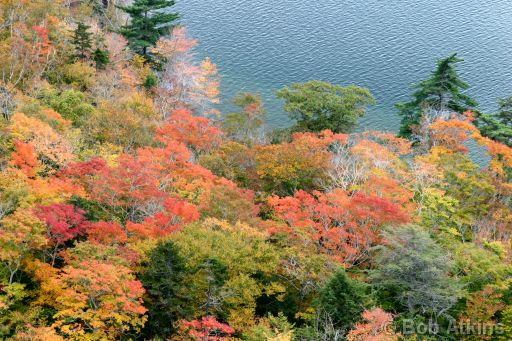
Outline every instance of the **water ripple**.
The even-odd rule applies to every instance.
[[[177,6],[191,34],[201,41],[197,54],[209,56],[217,63],[222,76],[223,112],[231,109],[228,100],[241,90],[259,93],[264,98],[269,114],[269,123],[277,127],[290,123],[281,109],[281,104],[273,95],[275,90],[291,83],[319,79],[341,84],[356,84],[370,88],[378,102],[361,121],[359,129],[397,130],[398,120],[393,104],[406,98],[410,91],[410,85],[427,76],[437,59],[455,51],[466,60],[459,70],[472,87],[468,92],[477,99],[484,110],[495,110],[497,98],[512,95],[512,7],[509,0],[484,1],[480,0],[385,0],[319,0],[315,1],[297,0],[180,0]]]

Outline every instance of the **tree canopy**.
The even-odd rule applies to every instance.
[[[512,150],[508,144],[511,98],[500,101],[499,111],[490,114],[473,111],[454,68],[459,59],[454,55],[442,61],[430,79],[420,84],[416,98],[404,107],[420,128],[411,130],[414,142],[387,131],[351,131],[373,99],[367,89],[315,81],[288,86],[277,93],[297,125],[274,133],[267,122],[261,97],[244,91],[235,97],[233,113],[219,112],[220,86],[215,63],[207,57],[201,60],[192,52],[196,43],[183,26],[168,30],[176,18],[170,11],[173,1],[138,0],[119,9],[112,2],[25,0],[0,0],[0,151],[0,340],[216,340],[279,341],[303,340],[396,341],[403,339],[510,340],[512,333],[511,257],[512,221]],[[476,145],[486,162],[475,163],[470,147]],[[481,328],[466,328],[476,321]]]
[[[460,78],[455,67],[457,63],[463,62],[455,53],[445,58],[441,59],[437,62],[437,66],[429,78],[422,81],[414,86],[413,99],[408,102],[403,102],[396,105],[399,111],[401,118],[400,136],[405,137],[410,137],[418,129],[422,115],[433,115],[435,118],[439,116],[448,116],[452,112],[462,113],[469,110],[476,109],[477,102],[463,92],[469,88],[469,85]]]
[[[302,84],[294,84],[289,87],[286,87],[276,92],[277,97],[284,100],[284,110],[289,113],[290,117],[297,121],[294,129],[297,131],[312,131],[317,132],[328,129],[336,133],[342,132],[346,133],[351,131],[357,123],[357,119],[365,115],[365,106],[375,103],[368,89],[352,85],[346,87],[321,81],[310,81]]]
[[[135,0],[132,5],[124,6],[117,6],[130,16],[130,22],[118,31],[128,40],[128,44],[133,51],[146,57],[150,53],[150,48],[156,46],[160,37],[170,32],[176,21],[180,16],[176,13],[170,12],[170,7],[174,6],[175,0]]]

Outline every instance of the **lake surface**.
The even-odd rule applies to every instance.
[[[468,92],[480,103],[480,108],[489,111],[495,110],[497,99],[512,94],[512,0],[507,0],[251,0],[179,0],[175,8],[182,14],[182,23],[188,27],[189,34],[201,41],[196,51],[199,57],[208,56],[217,64],[221,77],[222,103],[219,108],[224,112],[231,110],[229,99],[242,90],[261,94],[267,108],[269,126],[285,126],[290,123],[282,108],[282,103],[274,97],[274,91],[292,83],[317,79],[345,85],[354,84],[370,88],[377,102],[360,121],[359,130],[371,129],[396,131],[399,126],[399,119],[393,104],[408,98],[411,85],[427,77],[434,67],[436,60],[456,51],[465,61],[458,66],[461,76],[472,86]]]

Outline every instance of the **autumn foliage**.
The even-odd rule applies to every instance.
[[[370,248],[381,241],[379,230],[386,225],[406,223],[409,219],[406,213],[402,211],[401,207],[385,199],[375,196],[370,196],[360,193],[350,196],[339,189],[329,193],[314,192],[310,194],[300,190],[292,197],[279,198],[274,196],[269,199],[269,204],[277,218],[285,222],[287,226],[283,232],[290,234],[290,238],[297,239],[305,244],[314,243],[319,251],[328,255],[346,266],[351,267],[366,260]]]
[[[200,319],[201,320],[187,321],[182,321],[179,328],[183,336],[187,337],[191,340],[211,341],[228,340],[230,336],[236,331],[228,325],[218,322],[215,318],[211,316],[207,316]]]
[[[477,127],[483,113],[414,111],[414,125],[410,141],[391,132],[348,132],[364,109],[350,98],[351,94],[370,98],[367,90],[355,87],[340,87],[314,81],[285,91],[289,109],[311,123],[273,131],[265,123],[264,99],[244,91],[232,100],[239,112],[219,114],[219,75],[212,59],[197,60],[193,49],[197,43],[182,26],[165,31],[144,57],[128,47],[128,41],[115,32],[128,19],[113,1],[0,1],[0,185],[0,340],[275,340],[390,340],[422,338],[403,329],[402,321],[439,326],[437,339],[455,338],[449,330],[450,322],[479,321],[494,327],[503,326],[503,335],[469,335],[466,339],[512,339],[512,301],[510,293],[512,222],[512,149]],[[84,39],[90,40],[90,51],[77,58],[72,39],[79,22]],[[323,112],[335,103],[336,114],[324,119]],[[321,130],[327,124],[344,133]],[[166,9],[172,1],[157,0]],[[346,114],[345,122],[331,122]],[[316,96],[302,96],[304,89]],[[312,109],[316,118],[308,121]]]

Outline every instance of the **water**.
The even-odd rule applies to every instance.
[[[209,56],[217,65],[221,75],[222,111],[227,112],[232,109],[228,100],[241,90],[257,93],[263,97],[268,113],[268,121],[271,126],[285,126],[291,124],[282,109],[282,103],[274,97],[274,91],[292,83],[317,79],[345,85],[354,84],[370,88],[377,102],[360,121],[358,130],[375,130],[397,131],[400,122],[393,103],[407,99],[412,84],[427,77],[435,65],[436,60],[456,51],[465,61],[458,67],[462,77],[473,87],[467,92],[478,101],[482,110],[495,111],[497,98],[512,95],[512,4],[509,0],[314,0],[178,0],[176,8],[181,14],[190,34],[201,42],[197,50],[199,56]]]

